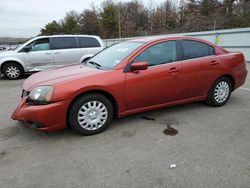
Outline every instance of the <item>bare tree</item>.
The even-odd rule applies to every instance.
[[[218,29],[222,29],[240,27],[250,27],[250,0],[179,0],[177,5],[175,0],[166,0],[162,3],[158,5],[152,0],[150,0],[148,6],[144,5],[142,0],[131,0],[126,2],[119,0],[115,1],[109,0],[104,0],[100,9],[96,9],[94,5],[91,9],[86,9],[80,14],[75,11],[67,12],[65,18],[58,22],[53,21],[45,26],[41,31],[41,33],[51,34],[60,33],[77,33],[94,34],[99,35],[104,38],[125,37],[138,36],[152,34],[200,31]]]
[[[93,6],[92,9],[87,9],[82,12],[80,16],[80,29],[81,33],[86,34],[99,35],[101,34],[100,30],[99,15],[99,14]]]

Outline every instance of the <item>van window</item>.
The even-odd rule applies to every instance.
[[[182,41],[183,49],[183,58],[184,60],[196,58],[208,56],[213,55],[215,54],[214,49],[213,47],[204,43],[196,41],[188,40],[184,40]]]
[[[38,39],[34,41],[27,46],[30,46],[31,47],[30,51],[43,51],[50,50],[49,39],[47,38],[41,38],[43,39]]]
[[[92,37],[79,37],[79,40],[80,48],[96,47],[100,47],[101,46],[97,39]]]
[[[76,37],[53,37],[53,43],[54,49],[64,49],[77,48],[77,46]]]

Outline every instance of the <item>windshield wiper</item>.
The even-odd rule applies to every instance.
[[[86,62],[95,66],[95,67],[99,69],[101,66],[99,63],[92,61],[91,61]]]

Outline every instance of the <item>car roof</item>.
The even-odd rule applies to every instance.
[[[93,35],[76,35],[70,34],[67,34],[63,35],[44,35],[36,37],[34,38],[39,38],[54,37],[88,37],[101,38],[99,36]]]
[[[161,35],[156,35],[158,36],[141,37],[129,40],[129,41],[134,42],[141,42],[148,43],[160,41],[165,40],[191,40],[200,41],[208,44],[209,42],[204,40],[193,37],[187,36],[177,36]]]

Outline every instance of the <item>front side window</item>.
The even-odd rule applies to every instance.
[[[79,37],[79,40],[80,48],[87,48],[96,47],[100,47],[100,44],[97,39],[96,39],[92,37]]]
[[[54,49],[68,49],[77,48],[77,44],[76,39],[75,37],[53,37],[53,43]]]
[[[32,48],[28,51],[43,51],[50,50],[49,39],[50,38],[42,38],[44,39],[39,39],[34,41],[27,46],[29,46]]]
[[[163,64],[169,63],[173,62],[177,60],[176,51],[176,42],[174,41],[169,41],[167,42],[163,42],[152,46],[148,48],[138,56],[135,58],[134,62],[147,62],[149,66],[153,66]]]
[[[214,48],[211,46],[201,42],[189,40],[184,40],[182,41],[183,51],[183,58],[184,60],[196,58],[208,56],[216,54],[214,52]]]

